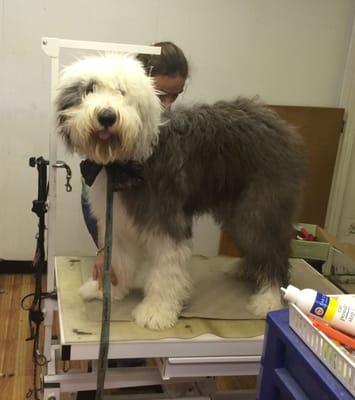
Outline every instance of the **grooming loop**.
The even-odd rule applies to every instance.
[[[70,185],[70,181],[72,177],[72,173],[70,168],[69,165],[62,161],[58,161],[52,166],[55,168],[64,168],[66,171],[66,183],[65,185],[67,193],[72,191],[72,186]]]

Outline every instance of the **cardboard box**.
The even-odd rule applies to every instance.
[[[302,226],[310,233],[315,236],[315,241],[292,240],[291,245],[291,258],[302,258],[308,260],[320,261],[324,262],[322,269],[323,275],[345,275],[347,274],[355,276],[355,245],[338,243],[335,237],[319,226],[314,224],[298,223]],[[242,257],[242,255],[235,246],[234,242],[223,230],[221,236],[219,254],[237,257]]]
[[[300,223],[307,231],[315,236],[316,241],[303,241],[294,239],[291,243],[291,258],[301,258],[311,260],[327,261],[332,247],[335,242],[335,238],[330,235],[326,230],[316,225]],[[220,241],[219,254],[234,257],[241,257],[243,256],[231,238],[226,232],[222,231]]]
[[[350,274],[355,276],[355,245],[347,243],[337,243],[335,247],[334,246],[334,251],[332,255],[332,262],[334,269],[335,274],[344,275]]]
[[[348,293],[355,293],[355,245],[348,243],[339,243],[336,238],[324,229],[318,226],[309,224],[298,224],[306,228],[305,229],[310,233],[315,236],[316,240],[312,241],[292,240],[291,247],[291,256],[297,258],[302,258],[310,260],[314,260],[323,261],[322,272],[326,276],[341,289]]]

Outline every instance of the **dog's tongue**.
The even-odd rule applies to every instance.
[[[108,130],[101,130],[97,132],[98,137],[102,140],[106,140],[110,138],[111,134]]]

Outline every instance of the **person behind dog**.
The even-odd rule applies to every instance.
[[[161,47],[161,55],[140,54],[136,58],[141,61],[148,75],[154,78],[154,83],[155,87],[160,93],[158,96],[163,107],[167,107],[174,103],[178,96],[183,92],[189,72],[189,68],[187,60],[182,50],[172,42],[158,42],[153,45]]]
[[[184,91],[185,84],[189,74],[189,67],[188,62],[182,50],[176,45],[169,41],[163,41],[152,44],[154,46],[161,47],[161,55],[140,54],[136,57],[142,63],[147,75],[154,79],[154,85],[157,91],[161,103],[164,108],[170,107],[177,99],[180,94]],[[96,245],[98,247],[97,221],[91,212],[88,198],[87,187],[82,179],[82,189],[81,202],[84,219],[88,230]],[[93,280],[99,280],[99,286],[101,288],[103,263],[103,251],[99,248],[98,254],[93,273]],[[113,285],[117,284],[117,277],[112,272],[111,280]]]

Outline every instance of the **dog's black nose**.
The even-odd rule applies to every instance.
[[[110,108],[106,108],[108,109],[104,109],[99,112],[97,117],[99,122],[103,127],[107,128],[111,126],[115,123],[117,118],[116,114],[114,110]]]

